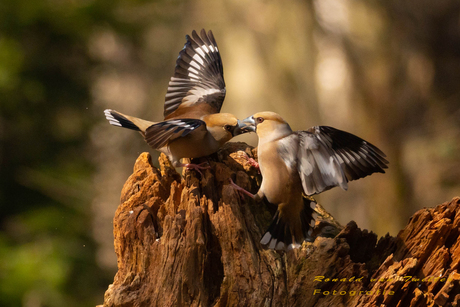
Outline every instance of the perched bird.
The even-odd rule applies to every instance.
[[[104,111],[106,117],[110,124],[134,130],[139,131],[151,147],[167,155],[175,167],[185,167],[198,170],[208,168],[201,165],[180,163],[180,158],[195,158],[207,156],[215,152],[226,142],[237,135],[248,131],[240,129],[245,126],[234,115],[220,112],[226,93],[221,57],[215,40],[211,31],[207,32],[203,29],[200,37],[194,30],[191,37],[186,34],[186,42],[177,59],[174,75],[171,77],[165,99],[164,110],[164,121],[158,122],[153,122],[126,115],[114,110],[108,109]]]
[[[288,123],[278,114],[271,112],[261,112],[247,118],[242,121],[249,125],[244,129],[255,131],[258,136],[258,163],[263,178],[259,191],[254,195],[244,190],[232,182],[235,188],[257,200],[265,199],[270,203],[279,206],[271,224],[260,242],[272,249],[280,250],[298,247],[305,239],[309,239],[312,231],[313,209],[309,206],[315,204],[306,197],[317,194],[338,186],[347,191],[348,181],[354,180],[365,177],[376,172],[384,173],[388,163],[383,152],[373,145],[350,133],[326,126],[316,126],[304,131],[292,131]]]

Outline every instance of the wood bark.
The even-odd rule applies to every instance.
[[[148,153],[141,154],[135,164],[133,173],[123,187],[120,204],[114,216],[114,241],[118,262],[118,272],[105,294],[103,307],[124,306],[460,306],[460,276],[458,272],[460,260],[460,197],[435,207],[423,209],[415,213],[406,226],[396,237],[386,236],[379,239],[374,233],[360,229],[353,221],[342,227],[318,205],[317,209],[320,213],[315,228],[316,239],[313,243],[306,242],[299,248],[284,253],[265,249],[258,242],[269,224],[276,209],[240,196],[228,183],[230,177],[243,188],[256,192],[261,179],[257,170],[250,166],[243,154],[255,157],[255,151],[243,143],[227,143],[210,161],[211,168],[203,172],[202,176],[194,171],[185,171],[181,177],[164,156],[159,157],[160,169],[155,168]]]

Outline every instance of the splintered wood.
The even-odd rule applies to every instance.
[[[114,216],[114,241],[118,262],[118,271],[104,298],[104,306],[338,306],[460,306],[460,242],[459,237],[460,215],[460,197],[433,208],[423,209],[415,213],[406,226],[396,237],[387,236],[378,239],[374,233],[359,229],[353,221],[343,228],[324,212],[317,220],[315,233],[319,235],[313,243],[304,243],[301,248],[284,253],[264,249],[259,242],[276,209],[240,196],[228,183],[230,178],[245,189],[256,192],[261,179],[257,169],[253,168],[248,158],[254,158],[254,150],[243,143],[229,143],[208,161],[212,168],[203,172],[203,176],[193,171],[185,171],[182,178],[164,156],[160,157],[160,170],[153,167],[149,153],[142,153],[135,163],[134,171],[123,187],[120,204]]]

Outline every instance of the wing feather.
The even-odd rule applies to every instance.
[[[375,146],[360,138],[350,133],[326,126],[316,126],[304,131],[299,131],[286,138],[282,142],[289,143],[292,148],[290,154],[292,160],[292,155],[296,155],[298,163],[297,168],[302,181],[303,188],[306,195],[310,195],[317,194],[334,187],[339,186],[346,190],[348,181],[359,179],[377,172],[384,173],[388,163],[383,152]],[[298,142],[298,146],[291,145]]]
[[[174,117],[175,112],[193,105],[203,103],[209,104],[213,113],[219,113],[226,93],[221,57],[212,32],[210,30],[207,34],[204,28],[199,35],[193,30],[191,37],[187,35],[184,47],[180,52],[177,60],[174,74],[169,83],[168,90],[165,97],[164,114],[165,118],[169,118]]]
[[[204,121],[196,119],[177,119],[175,120],[171,120],[165,121],[152,125],[146,129],[145,134],[145,139],[150,146],[157,149],[161,148],[171,141],[180,137],[184,137],[196,129],[201,127],[205,129],[206,125]]]

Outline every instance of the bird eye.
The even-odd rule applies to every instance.
[[[230,125],[225,125],[224,128],[225,130],[230,131],[231,131],[233,127]]]
[[[257,123],[259,124],[263,122],[264,120],[264,118],[260,117],[259,116],[256,120]]]

